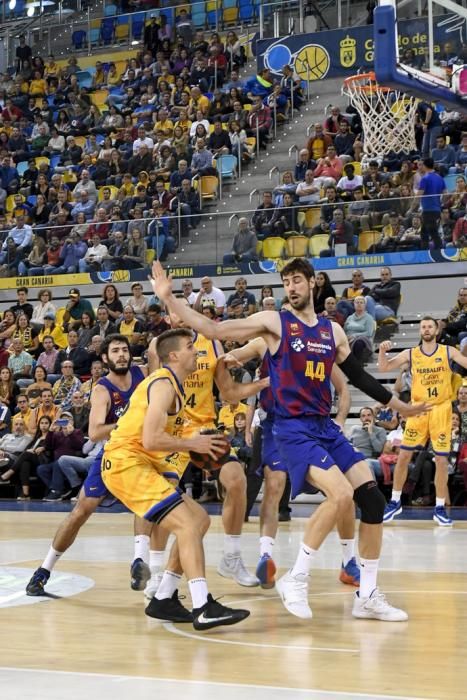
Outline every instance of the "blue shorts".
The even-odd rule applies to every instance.
[[[366,459],[363,454],[355,450],[338,425],[329,416],[305,416],[297,418],[283,418],[275,416],[273,430],[276,445],[283,461],[287,467],[291,483],[291,495],[294,499],[299,493],[308,492],[306,477],[310,466],[316,467],[326,470],[337,464],[341,472],[345,473],[355,464]]]
[[[119,501],[107,489],[102,479],[101,472],[101,464],[104,451],[102,448],[96,456],[90,468],[83,484],[84,492],[87,497],[99,499],[104,499],[99,505],[103,507],[109,507]]]
[[[267,416],[261,423],[262,433],[262,450],[261,465],[257,472],[258,476],[263,476],[264,467],[266,466],[273,471],[287,472],[287,468],[284,463],[277,449],[273,434],[273,419],[271,416]]]

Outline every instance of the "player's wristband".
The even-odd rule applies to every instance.
[[[361,367],[352,354],[350,354],[342,363],[338,363],[339,367],[349,379],[352,384],[379,403],[383,405],[388,404],[394,395],[386,389],[382,384],[364,370]]]

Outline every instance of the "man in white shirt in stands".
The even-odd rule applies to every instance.
[[[314,181],[313,171],[309,169],[305,173],[305,180],[300,182],[297,186],[295,193],[299,200],[299,204],[315,204],[319,202],[320,198],[320,187]]]
[[[182,287],[183,296],[186,298],[191,307],[196,301],[198,295],[193,291],[193,284],[190,279],[183,280],[181,285]]]
[[[95,234],[92,239],[93,245],[87,250],[83,259],[79,260],[79,272],[87,272],[91,269],[90,265],[97,266],[100,270],[101,268],[103,260],[107,258],[108,254],[108,250],[106,246],[102,244],[99,235]]]
[[[154,147],[154,140],[147,136],[144,127],[140,126],[138,129],[138,138],[134,141],[133,146],[133,155],[137,155],[139,151],[140,145],[145,144],[151,152]]]
[[[223,316],[226,301],[224,293],[221,289],[214,287],[211,278],[206,276],[201,279],[201,288],[193,305],[195,310],[201,311],[204,304],[210,304],[215,306],[217,316]]]

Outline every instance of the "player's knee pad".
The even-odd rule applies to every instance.
[[[384,496],[379,489],[375,480],[364,483],[354,491],[354,500],[360,509],[361,513],[361,522],[368,524],[379,524],[383,522],[383,518],[386,502]]]

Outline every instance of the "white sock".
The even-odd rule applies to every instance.
[[[377,578],[379,559],[374,560],[364,559],[360,557],[360,585],[359,594],[361,598],[368,598],[373,591],[377,586]]]
[[[207,583],[205,578],[197,578],[188,581],[188,584],[192,601],[193,609],[200,608],[206,604],[207,600],[208,592]]]
[[[267,536],[260,536],[260,554],[261,558],[265,553],[271,557],[272,557],[272,553],[275,541],[275,539],[271,537]]]
[[[167,598],[171,598],[175,591],[178,589],[182,576],[170,571],[165,570],[163,574],[162,579],[159,586],[155,597],[160,600]]]
[[[392,490],[391,499],[392,501],[396,501],[396,502],[400,501],[401,497],[402,491],[398,491],[394,489]]]
[[[163,566],[165,557],[165,550],[161,551],[155,550],[150,550],[149,555],[149,564],[151,573],[151,577],[156,574],[159,573]]]
[[[445,498],[440,498],[436,497],[436,507],[444,507],[445,505]]]
[[[51,572],[58,561],[63,554],[63,552],[59,552],[52,547],[51,546],[41,567]]]
[[[224,534],[224,556],[240,556],[240,543],[241,535],[232,535]]]
[[[295,563],[291,571],[291,575],[295,576],[299,574],[309,574],[311,569],[312,563],[317,553],[317,550],[312,549],[302,542],[300,546],[299,552]]]
[[[136,535],[134,538],[134,560],[139,558],[143,560],[147,564],[149,564],[149,557],[150,537],[147,535]]]
[[[341,539],[342,555],[343,566],[345,567],[348,563],[355,555],[355,539]]]

